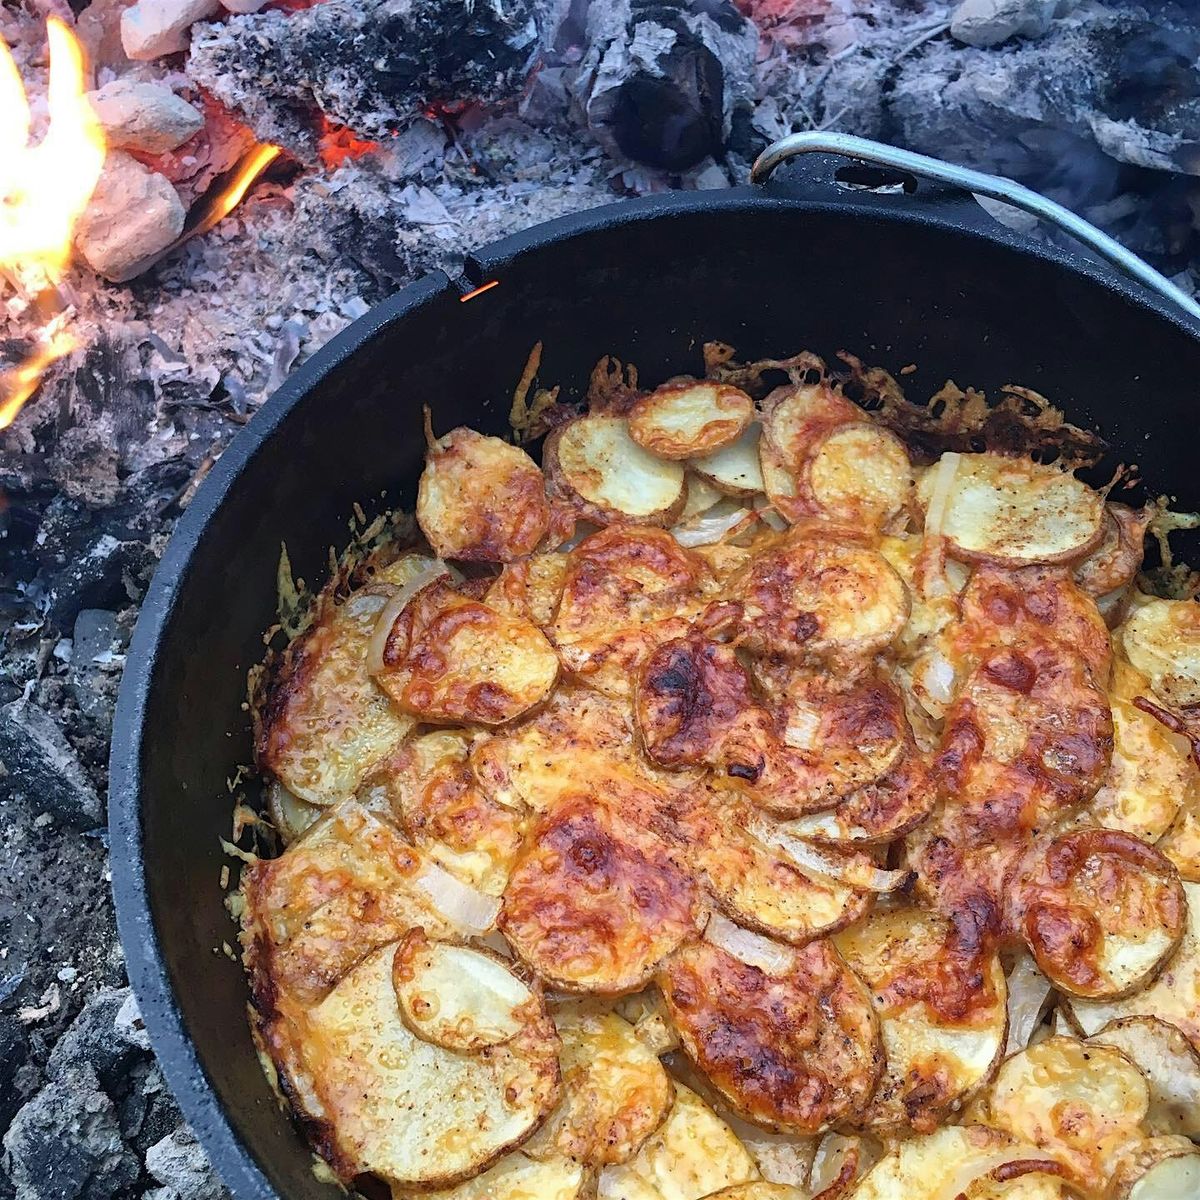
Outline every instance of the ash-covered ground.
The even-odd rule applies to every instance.
[[[599,1],[527,7],[538,32],[530,80],[507,58],[502,93],[479,105],[429,107],[419,79],[389,100],[331,70],[303,99],[339,124],[358,117],[381,148],[329,170],[297,113],[295,80],[256,80],[254,44],[291,37],[282,11],[241,17],[194,32],[192,57],[175,55],[159,73],[188,72],[265,135],[287,138],[294,157],[259,184],[235,214],[131,284],[108,284],[78,269],[66,287],[81,348],[57,366],[0,442],[0,1008],[0,1200],[214,1199],[225,1194],[181,1120],[157,1069],[125,983],[111,906],[104,821],[107,753],[115,696],[136,611],[174,523],[212,463],[293,368],[378,300],[430,269],[454,270],[469,249],[552,217],[660,188],[719,188],[744,181],[755,153],[776,136],[811,127],[853,132],[1012,175],[1062,200],[1125,240],[1188,288],[1200,277],[1200,13],[1187,3],[1026,3],[1012,31],[963,23],[962,8],[937,0],[742,0],[732,3]],[[0,293],[0,365],[26,353],[33,319],[23,302]],[[19,44],[53,4],[2,0],[0,34]],[[697,62],[711,75],[713,59],[722,65],[716,88],[692,95]],[[315,16],[304,16],[327,49],[339,43]],[[661,28],[674,29],[673,58],[662,51]],[[686,115],[686,138],[668,135]]]

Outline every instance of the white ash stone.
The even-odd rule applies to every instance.
[[[91,268],[106,278],[118,282],[132,277],[139,263],[167,247],[182,231],[186,214],[178,194],[170,181],[121,151],[108,154],[100,179],[76,231],[76,246]]]
[[[989,47],[997,45],[1016,35],[1036,37],[1046,32],[1058,8],[1059,0],[963,0],[952,14],[950,30],[953,37],[963,43],[978,47]]]
[[[150,153],[160,153],[176,149],[202,129],[205,119],[199,111],[167,88],[156,84],[123,78],[114,81],[91,93],[87,97],[107,135],[109,146],[137,149]]]
[[[122,12],[120,25],[122,46],[129,58],[135,61],[146,61],[186,49],[189,43],[188,31],[195,22],[209,19],[221,11],[220,0],[137,0],[136,4]]]
[[[119,1039],[140,1050],[149,1051],[151,1047],[149,1035],[143,1022],[135,996],[130,992],[124,1000],[114,1019],[114,1029]]]
[[[229,12],[235,14],[249,14],[256,13],[264,7],[266,0],[221,0],[222,6]]]

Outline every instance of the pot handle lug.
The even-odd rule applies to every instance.
[[[764,185],[778,165],[799,155],[814,153],[836,155],[908,175],[928,179],[1014,206],[1063,230],[1124,273],[1179,308],[1195,320],[1200,322],[1200,303],[1120,243],[1063,206],[1014,181],[860,137],[820,131],[792,134],[771,144],[758,157],[751,170],[751,182]]]

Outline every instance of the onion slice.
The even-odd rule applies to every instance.
[[[426,893],[439,913],[469,936],[483,936],[494,928],[501,906],[500,898],[490,896],[463,882],[431,861],[426,861],[415,881],[416,885]]]
[[[950,498],[961,461],[961,455],[956,452],[945,452],[933,468],[933,481],[925,518],[924,531],[927,537],[940,538]]]
[[[756,511],[727,500],[717,500],[713,506],[671,529],[671,533],[680,546],[687,548],[716,544],[743,531],[743,526],[753,525],[760,517]]]
[[[761,520],[775,532],[783,532],[789,527],[787,521],[778,511],[767,496],[761,494],[754,499],[753,507]]]
[[[441,560],[433,560],[388,598],[375,623],[368,643],[366,661],[368,675],[375,676],[384,670],[384,655],[389,634],[399,615],[413,597],[427,585],[443,575],[452,575],[450,569]]]
[[[769,975],[779,976],[793,969],[795,962],[793,951],[768,938],[743,928],[717,912],[712,912],[704,932],[704,938],[712,944],[745,964],[756,968]]]
[[[1017,958],[1007,982],[1008,1032],[1005,1056],[1026,1049],[1034,1031],[1039,1024],[1050,1001],[1052,986],[1029,953],[1023,950]]]
[[[857,890],[880,894],[897,891],[909,881],[912,872],[905,870],[888,870],[878,867],[868,856],[858,853],[835,854],[815,848],[811,843],[756,815],[747,822],[747,832],[754,838],[765,845],[781,850],[791,862],[804,871],[833,879]]]

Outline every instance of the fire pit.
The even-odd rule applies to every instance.
[[[1187,289],[1195,288],[1200,204],[1200,27],[1186,4],[1013,4],[1008,19],[975,2],[852,0],[476,0],[475,5],[293,0],[95,0],[90,4],[29,0],[0,14],[0,307],[0,811],[10,887],[0,902],[0,1069],[12,1083],[0,1098],[0,1193],[23,1197],[211,1197],[222,1193],[171,1101],[126,987],[109,904],[102,827],[112,706],[134,617],[170,530],[230,441],[298,364],[378,301],[432,268],[456,277],[473,249],[531,225],[626,196],[744,184],[755,155],[776,136],[811,128],[864,134],[1023,179],[1118,236]],[[997,208],[1002,219],[1030,229],[1027,217]]]

